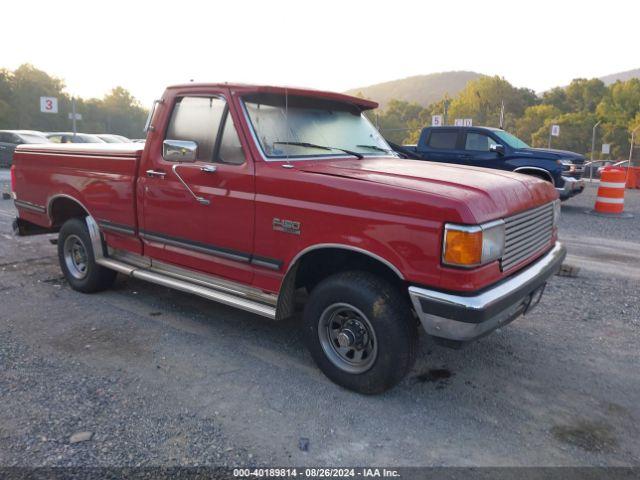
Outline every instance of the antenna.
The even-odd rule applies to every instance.
[[[285,141],[291,141],[288,118],[288,89],[285,85],[285,125],[286,133],[287,137]],[[286,151],[286,161],[288,165],[290,162],[288,148]]]

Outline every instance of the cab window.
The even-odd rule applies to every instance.
[[[490,145],[496,145],[497,142],[487,135],[480,133],[471,132],[466,134],[465,150],[486,152],[490,151]]]
[[[456,130],[433,130],[430,134],[429,139],[427,144],[430,148],[437,149],[448,150],[452,150],[456,149],[456,145],[457,141],[458,133]]]
[[[243,164],[245,160],[242,148],[234,123],[230,114],[227,109],[220,145],[218,160],[223,163],[234,164],[236,165]]]

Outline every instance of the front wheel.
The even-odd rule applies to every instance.
[[[96,264],[88,229],[83,219],[73,218],[65,222],[60,230],[58,240],[58,256],[61,269],[70,286],[74,289],[86,293],[92,293],[109,288],[115,280],[117,273],[101,266]]]
[[[407,299],[383,279],[366,272],[353,271],[336,274],[322,281],[312,290],[304,312],[304,339],[315,361],[326,376],[339,385],[359,393],[372,394],[384,392],[401,381],[413,365],[417,344],[417,328]]]

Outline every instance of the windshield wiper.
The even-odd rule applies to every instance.
[[[358,147],[364,148],[368,148],[374,150],[387,153],[395,153],[393,150],[380,147],[376,145],[366,145],[362,144],[364,145],[355,145]]]
[[[330,151],[335,150],[341,151],[347,154],[354,156],[359,159],[363,159],[364,157],[362,154],[349,150],[337,147],[324,146],[306,142],[295,142],[281,141],[273,142],[273,145],[279,144],[284,145],[301,146],[299,147],[313,148]]]

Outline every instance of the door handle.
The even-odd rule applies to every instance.
[[[155,177],[159,178],[164,179],[166,172],[158,170],[157,170],[150,169],[145,172],[148,178],[149,177]]]
[[[208,173],[213,173],[217,171],[217,166],[211,165],[207,165],[200,168],[201,172]]]

